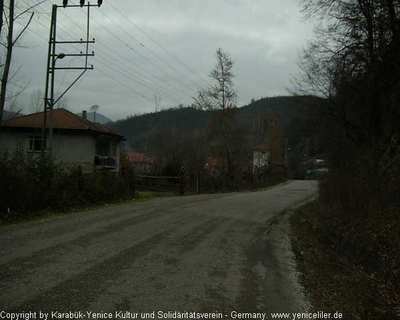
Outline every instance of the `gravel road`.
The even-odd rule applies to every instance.
[[[99,210],[71,214],[28,223],[0,227],[0,311],[5,311],[0,316],[22,311],[43,312],[88,312],[111,312],[122,311],[132,319],[135,312],[172,311],[220,312],[231,317],[231,310],[247,312],[301,312],[308,308],[298,283],[283,213],[293,206],[315,195],[318,185],[313,181],[292,181],[265,191],[166,198],[160,198],[152,201],[105,207]]]

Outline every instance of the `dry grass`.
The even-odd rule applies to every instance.
[[[301,274],[301,279],[307,291],[314,310],[323,310],[327,312],[341,311],[346,319],[379,320],[400,319],[396,315],[399,311],[397,307],[400,301],[395,284],[392,280],[392,273],[399,265],[399,257],[394,255],[394,249],[399,242],[400,236],[398,232],[398,215],[389,220],[377,214],[381,218],[367,219],[343,225],[336,219],[331,209],[323,206],[318,200],[300,208],[294,213],[290,220],[292,235],[292,244]],[[375,264],[379,260],[379,266]],[[389,242],[393,246],[388,246]]]

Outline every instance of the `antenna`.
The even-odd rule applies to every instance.
[[[101,107],[100,106],[96,104],[96,105],[91,106],[89,110],[89,111],[94,112],[94,116],[93,121],[95,124],[96,118],[96,111],[99,111],[97,110]]]

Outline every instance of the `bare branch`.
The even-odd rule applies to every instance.
[[[22,30],[18,35],[14,41],[13,41],[12,45],[16,45],[15,44],[20,38],[24,33],[30,24],[33,18],[34,14],[34,13],[33,11],[29,19],[29,20]]]

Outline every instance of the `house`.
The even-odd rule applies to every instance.
[[[259,143],[253,147],[253,173],[257,172],[258,171],[262,168],[268,168],[271,156],[271,152],[268,145],[265,143]]]
[[[277,119],[269,109],[266,112],[258,115],[257,116],[253,124],[253,140],[254,142],[252,150],[253,156],[253,173],[260,170],[262,171],[270,167],[271,163],[279,164],[283,164],[284,160],[285,149],[284,144],[283,131]]]
[[[149,173],[151,169],[152,164],[152,160],[144,153],[132,152],[126,152],[126,156],[128,161],[129,161],[133,168],[135,172],[140,173]]]
[[[52,156],[54,161],[74,165],[80,165],[83,171],[92,171],[96,169],[101,169],[119,172],[120,144],[124,137],[99,124],[91,122],[86,119],[86,111],[83,111],[82,117],[70,112],[65,109],[62,108],[53,110],[53,141]],[[11,153],[17,149],[35,157],[42,153],[42,131],[44,116],[44,112],[39,112],[3,121],[0,130],[0,153],[6,152]],[[49,113],[47,113],[47,129],[49,122]],[[48,133],[45,143],[48,149]]]

